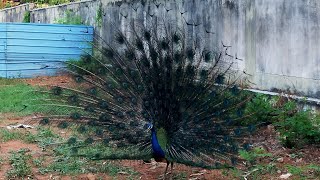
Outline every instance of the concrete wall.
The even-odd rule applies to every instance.
[[[24,4],[19,6],[18,6],[10,8],[7,8],[0,11],[0,22],[22,22],[24,18],[24,16],[26,12],[33,9],[34,8],[34,4],[33,3]]]
[[[85,23],[96,27],[95,33],[107,40],[111,40],[116,29],[129,30],[128,22],[133,18],[148,22],[153,14],[159,18],[183,24],[187,22],[199,26],[186,26],[189,34],[196,36],[201,36],[207,45],[213,48],[222,49],[222,43],[233,46],[226,52],[243,60],[230,59],[235,62],[235,69],[251,74],[250,79],[253,83],[253,88],[265,90],[286,90],[300,94],[320,98],[320,8],[320,1],[316,0],[197,0],[148,0],[132,0],[128,1],[108,0],[94,0],[57,6],[41,9],[34,9],[31,13],[31,22],[53,23],[55,19],[62,17],[68,8],[82,17]],[[96,21],[97,11],[101,5],[103,12],[101,27]],[[2,20],[3,12],[0,12],[0,20]],[[205,33],[207,30],[215,34]]]

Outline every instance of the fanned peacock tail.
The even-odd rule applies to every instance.
[[[112,147],[116,146],[120,152],[104,156],[100,153],[88,155],[97,158],[122,159],[146,159],[153,156],[154,152],[151,140],[151,132],[147,130],[148,126],[152,125],[156,132],[156,136],[167,161],[208,168],[217,168],[234,165],[238,158],[237,154],[240,149],[248,149],[250,145],[250,136],[257,126],[252,125],[244,127],[243,122],[251,115],[244,112],[246,104],[251,98],[250,94],[242,90],[247,84],[245,78],[232,69],[232,62],[226,61],[223,47],[220,51],[210,51],[199,37],[195,37],[187,33],[186,27],[180,27],[154,18],[148,25],[144,25],[138,21],[133,21],[129,32],[117,31],[114,40],[110,43],[99,39],[95,40],[103,46],[93,45],[100,56],[85,53],[80,62],[67,62],[65,70],[73,76],[76,83],[65,87],[61,86],[56,86],[47,91],[41,92],[50,94],[50,98],[44,100],[41,106],[52,107],[52,113],[40,117],[40,124],[55,125],[61,128],[66,128],[70,125],[76,126],[78,132],[83,133],[83,138],[75,138],[69,139],[68,143],[75,147],[86,146],[90,144],[99,143]]]

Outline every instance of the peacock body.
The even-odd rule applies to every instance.
[[[245,113],[245,106],[252,96],[242,90],[246,85],[246,80],[234,71],[230,62],[226,60],[224,47],[219,51],[210,51],[197,35],[188,34],[188,28],[169,23],[153,17],[146,25],[134,20],[128,33],[118,30],[112,42],[106,42],[100,39],[95,40],[103,46],[93,45],[97,52],[98,56],[85,53],[79,62],[67,62],[65,70],[74,77],[75,84],[67,86],[56,86],[47,91],[41,92],[50,94],[52,98],[46,99],[41,106],[52,106],[52,112],[39,118],[41,124],[57,125],[58,127],[65,128],[72,124],[76,126],[78,131],[83,134],[76,140],[68,140],[76,147],[82,147],[78,144],[86,145],[94,143],[101,143],[107,146],[117,147],[123,153],[103,155],[103,152],[88,156],[99,159],[147,159],[153,157],[156,161],[174,162],[206,168],[218,168],[234,166],[238,161],[238,150],[250,148],[250,135],[257,129],[255,125],[244,125],[245,120],[251,115]]]

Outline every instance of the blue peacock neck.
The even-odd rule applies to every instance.
[[[160,145],[158,140],[156,131],[154,127],[151,130],[151,139],[152,145],[153,155],[158,158],[165,158],[165,154]]]

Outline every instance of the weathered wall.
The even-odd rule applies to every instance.
[[[320,97],[320,29],[320,1],[316,0],[198,0],[156,0],[133,0],[129,1],[109,0],[93,0],[41,9],[34,9],[31,13],[31,22],[53,23],[55,19],[61,18],[68,8],[82,17],[86,24],[96,26],[95,33],[107,40],[111,39],[115,29],[129,30],[128,23],[130,18],[137,18],[146,21],[154,14],[162,19],[169,20],[180,23],[188,22],[199,26],[188,26],[188,33],[201,35],[209,46],[222,48],[222,43],[232,46],[227,53],[245,60],[241,61],[235,60],[236,68],[249,74],[254,88],[269,90],[279,89],[292,91],[314,97]],[[101,2],[103,12],[101,28],[96,21],[97,13]],[[4,21],[2,12],[0,11],[0,20]],[[216,33],[199,33],[207,31]],[[141,2],[146,2],[144,6]]]
[[[7,8],[0,11],[0,22],[22,22],[25,14],[28,11],[34,8],[34,4],[32,3],[27,3],[22,5],[10,8]]]

